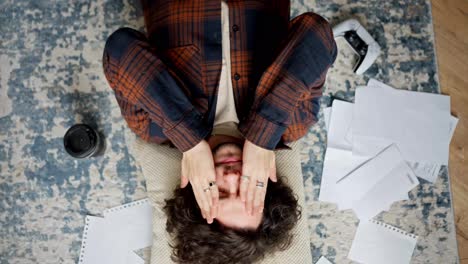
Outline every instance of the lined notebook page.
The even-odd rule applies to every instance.
[[[369,264],[377,263],[382,264],[402,264],[409,263],[411,259],[417,240],[417,236],[413,235],[395,227],[379,222],[372,220],[368,221],[363,221],[359,223],[354,240],[347,258],[360,263]]]

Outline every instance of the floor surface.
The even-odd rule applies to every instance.
[[[99,215],[104,209],[143,198],[146,194],[144,181],[131,149],[134,136],[123,120],[114,96],[103,75],[101,59],[105,40],[118,27],[144,28],[138,0],[61,1],[39,0],[0,0],[0,113],[5,115],[0,122],[0,257],[0,263],[77,263],[86,215]],[[292,16],[312,10],[324,16],[334,24],[351,17],[357,17],[383,47],[382,54],[375,63],[364,75],[358,76],[352,73],[352,52],[343,48],[329,76],[324,101],[330,101],[330,94],[352,102],[356,86],[367,83],[368,78],[375,78],[398,88],[424,92],[439,92],[434,56],[430,0],[396,1],[370,0],[366,1],[346,0],[293,0],[292,5]],[[463,108],[468,101],[468,95],[461,91],[467,84],[463,74],[468,74],[466,48],[467,0],[434,1],[438,49],[443,91],[452,95],[454,112],[461,120],[453,140],[451,166],[461,257],[467,259],[467,244],[462,244],[468,232],[468,224],[464,223],[467,182],[461,181],[467,165],[463,165],[467,120]],[[456,244],[448,173],[444,167],[435,184],[423,183],[411,192],[409,200],[395,203],[390,211],[381,214],[377,219],[420,236],[411,263],[457,263]],[[301,142],[302,146],[301,156],[307,206],[310,213],[307,220],[310,228],[311,248],[315,263],[322,254],[335,263],[349,263],[346,257],[358,222],[352,211],[339,212],[335,205],[318,202],[326,137],[322,115],[319,121]],[[82,160],[71,159],[63,149],[63,134],[74,123],[86,123],[95,126],[106,138],[107,148],[104,156]]]
[[[468,163],[467,159],[468,141],[468,26],[468,1],[464,0],[432,0],[432,7],[436,47],[439,70],[440,84],[442,93],[450,95],[452,99],[452,113],[459,118],[459,122],[451,143],[449,168],[455,213],[455,218],[457,238],[459,248],[460,264],[468,264]]]

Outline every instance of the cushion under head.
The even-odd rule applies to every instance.
[[[151,252],[151,264],[168,264],[173,263],[170,257],[173,249],[169,246],[172,237],[165,231],[166,224],[166,216],[163,210],[165,203],[165,199],[171,198],[174,190],[180,183],[181,162],[182,154],[177,149],[164,145],[150,144],[138,138],[135,142],[134,153],[136,158],[142,169],[143,174],[146,180],[147,193],[153,207],[153,244]],[[302,209],[302,216],[297,225],[293,231],[294,237],[290,246],[287,250],[277,252],[272,255],[267,255],[261,263],[269,264],[274,263],[312,263],[310,244],[310,236],[308,226],[306,220],[308,216],[304,202],[304,190],[301,166],[297,143],[293,143],[290,150],[282,150],[276,151],[276,156],[277,174],[287,178],[287,182],[297,196],[299,205]]]

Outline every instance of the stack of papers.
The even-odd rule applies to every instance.
[[[367,220],[390,208],[391,204],[397,201],[408,199],[408,192],[419,184],[417,176],[434,183],[441,166],[447,164],[449,144],[458,120],[450,115],[450,97],[442,95],[397,90],[375,80],[370,80],[367,87],[358,87],[356,91],[356,104],[335,100],[331,108],[325,109],[325,121],[328,131],[328,145],[325,157],[319,201],[337,203],[339,210],[353,209],[360,220]]]
[[[356,97],[353,118],[353,152],[359,155],[365,155],[369,156],[379,152],[382,148],[390,143],[396,143],[401,151],[405,160],[415,162],[424,162],[439,163],[443,165],[448,164],[450,133],[450,97],[445,95],[415,92],[395,89],[375,80],[370,80],[367,87],[359,87],[356,91]]]
[[[408,199],[408,192],[419,184],[418,176],[432,183],[437,179],[441,166],[448,164],[449,144],[458,120],[450,115],[450,97],[441,95],[398,90],[375,80],[370,80],[367,86],[356,88],[355,104],[336,100],[330,108],[325,109],[324,116],[328,134],[328,144],[324,161],[319,201],[336,203],[340,210],[352,209],[360,221],[348,258],[361,263],[409,263],[416,244],[417,237],[402,230],[370,219],[383,211],[387,211],[394,202]]]
[[[82,245],[80,255],[79,263],[88,264],[102,263],[125,264],[145,264],[144,259],[139,256],[136,251],[152,246],[152,215],[153,211],[148,199],[138,201],[108,209],[103,212],[104,217],[86,216],[86,224],[83,233]]]
[[[339,210],[353,209],[359,219],[368,220],[384,210],[388,210],[395,201],[408,199],[408,191],[417,186],[419,182],[413,171],[404,160],[396,144],[387,145],[378,153],[373,156],[364,156],[354,155],[352,149],[352,135],[350,127],[353,119],[353,104],[340,101],[334,101],[330,118],[328,144],[327,151],[325,157],[321,188],[319,200],[338,204]]]

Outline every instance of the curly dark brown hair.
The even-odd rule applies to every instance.
[[[164,209],[168,217],[166,229],[174,238],[172,260],[178,263],[208,264],[225,263],[252,263],[263,259],[266,254],[287,249],[290,245],[293,236],[291,232],[301,216],[301,209],[291,188],[279,177],[277,182],[269,182],[266,195],[262,221],[256,230],[228,228],[215,220],[210,226],[202,216],[190,185],[183,189],[177,188],[174,192],[174,198],[167,200]]]

